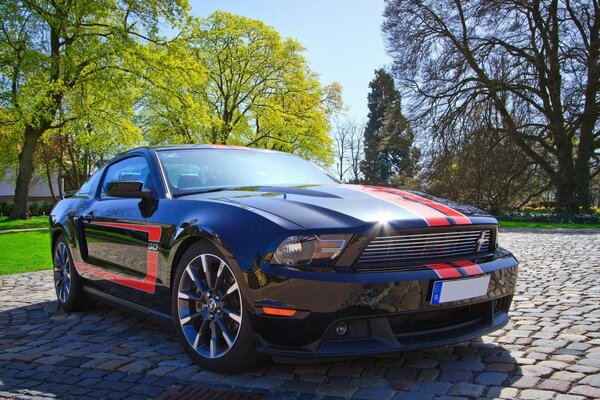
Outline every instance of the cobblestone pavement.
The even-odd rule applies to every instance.
[[[268,399],[348,398],[359,399],[413,399],[502,398],[575,400],[600,398],[600,232],[506,231],[501,234],[500,243],[515,253],[521,262],[518,290],[513,304],[512,321],[505,329],[468,343],[383,357],[368,357],[335,363],[291,364],[270,363],[256,370],[234,375],[215,374],[193,366],[171,332],[125,312],[100,305],[86,313],[69,314],[57,309],[49,271],[0,277],[0,398],[152,398],[183,385],[261,393]]]

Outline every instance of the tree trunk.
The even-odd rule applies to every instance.
[[[562,211],[573,213],[579,212],[580,210],[589,208],[590,202],[590,192],[589,190],[591,178],[588,173],[587,179],[586,177],[576,173],[572,176],[557,175],[553,180],[553,183],[556,188],[556,196],[557,208]]]
[[[567,209],[573,211],[589,210],[592,205],[592,198],[591,189],[592,175],[590,166],[591,162],[588,160],[586,163],[582,162],[576,162],[573,176],[569,177],[566,179],[572,186],[573,194],[572,192],[573,204],[567,204],[559,203],[559,208]]]
[[[63,192],[62,173],[62,164],[60,161],[58,164],[57,179],[56,184],[57,182],[58,191],[59,193],[57,201],[63,198]],[[61,154],[62,156],[62,152],[61,150]]]
[[[39,130],[28,125],[25,129],[25,139],[23,147],[19,155],[19,167],[15,191],[14,203],[9,215],[9,219],[30,219],[30,214],[28,208],[28,198],[29,186],[33,175],[34,167],[33,158],[37,143],[41,135]]]
[[[52,199],[53,203],[57,202],[56,194],[55,196],[53,185],[51,172],[50,167],[50,161],[48,160],[44,160],[45,169],[46,173],[47,181],[49,189]]]

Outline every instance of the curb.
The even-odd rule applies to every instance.
[[[0,230],[0,234],[9,233],[13,233],[26,232],[48,230],[48,228],[25,228],[23,229],[16,229]]]

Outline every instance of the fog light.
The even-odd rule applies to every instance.
[[[339,336],[343,336],[347,333],[348,329],[348,327],[346,323],[344,322],[340,322],[336,327],[336,332]]]

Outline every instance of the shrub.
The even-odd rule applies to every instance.
[[[11,201],[1,200],[0,203],[0,215],[3,216],[7,216],[9,213],[12,207],[12,203]]]
[[[48,215],[50,212],[53,206],[53,202],[49,201],[32,201],[30,202],[29,203],[29,210],[32,216]]]
[[[52,201],[29,201],[29,210],[32,216],[50,215],[49,214],[54,204]],[[13,201],[7,200],[0,200],[0,216],[7,216],[10,212],[13,205]]]
[[[566,223],[600,224],[600,210],[597,208],[593,208],[588,212],[575,213],[569,212],[557,212],[554,208],[540,206],[535,208],[528,208],[521,210],[508,210],[499,212],[497,216],[500,220],[509,221],[532,222]]]

